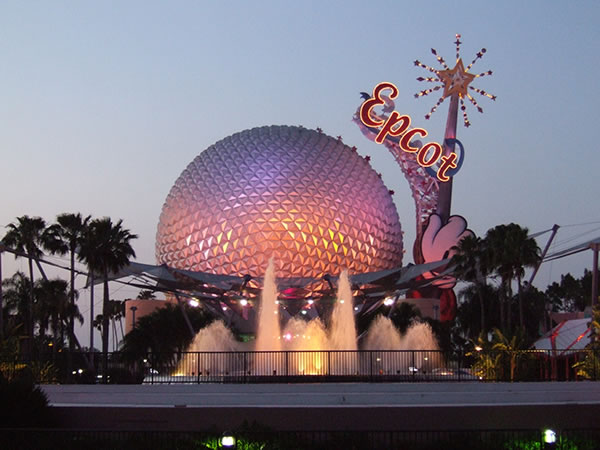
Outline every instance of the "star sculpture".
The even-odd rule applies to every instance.
[[[469,128],[470,124],[466,110],[465,98],[476,107],[479,112],[483,114],[483,109],[477,102],[469,92],[473,91],[483,96],[495,101],[497,96],[490,94],[483,90],[471,86],[471,82],[475,79],[485,76],[492,75],[492,70],[478,74],[469,73],[469,71],[477,60],[483,57],[486,52],[485,48],[481,49],[471,63],[465,68],[464,64],[460,55],[460,35],[456,35],[456,64],[452,70],[434,48],[430,50],[442,66],[444,70],[438,70],[424,64],[417,60],[414,62],[415,66],[421,67],[432,73],[435,76],[425,77],[418,77],[417,81],[424,81],[434,83],[442,83],[429,89],[423,90],[415,94],[416,98],[422,97],[439,90],[443,88],[443,93],[437,102],[425,116],[428,120],[446,98],[457,95],[460,103],[460,108],[462,112],[465,126]]]
[[[454,68],[438,72],[438,76],[444,87],[443,97],[446,98],[456,94],[461,98],[463,98],[468,95],[467,90],[469,85],[476,76],[465,71],[464,65],[462,59],[459,59]]]

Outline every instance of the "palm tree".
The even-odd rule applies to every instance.
[[[451,260],[454,265],[457,278],[473,284],[477,292],[480,304],[480,328],[481,332],[486,332],[484,291],[487,286],[487,278],[490,273],[490,253],[485,241],[475,235],[464,236],[455,248],[456,252]]]
[[[107,378],[109,327],[110,306],[109,299],[109,280],[111,275],[116,273],[128,264],[131,257],[135,257],[135,252],[129,242],[138,236],[123,228],[121,219],[115,225],[110,218],[106,217],[101,219],[96,219],[90,222],[87,228],[87,232],[80,251],[80,257],[88,266],[92,272],[97,273],[102,277],[104,290],[103,295],[102,330],[103,372],[103,378],[106,383]]]
[[[30,307],[30,279],[23,273],[17,270],[11,278],[2,281],[4,302],[4,319],[8,325],[12,321],[14,326],[22,326],[23,330],[27,330],[27,321],[30,315],[29,309]]]
[[[117,300],[109,300],[109,315],[108,320],[112,328],[113,332],[113,350],[114,352],[118,342],[118,334],[116,328],[116,322],[118,321],[120,326],[121,336],[124,337],[123,327],[122,320],[125,316],[125,302]],[[94,321],[96,328],[102,331],[102,327],[104,316],[103,314],[98,314]]]
[[[484,284],[486,285],[472,283],[464,287],[457,293],[460,300],[457,312],[457,324],[464,336],[474,339],[481,333],[487,335],[488,330],[501,325],[499,321],[499,309],[500,297],[499,290],[493,284]],[[485,310],[485,329],[481,330],[481,301],[482,297]]]
[[[156,297],[154,291],[150,290],[140,290],[140,291],[137,296],[136,299],[147,300],[152,300],[156,299]]]
[[[534,239],[528,237],[528,229],[512,223],[507,225],[499,225],[489,230],[485,236],[492,255],[492,265],[501,277],[506,300],[510,301],[512,297],[512,281],[516,278],[518,293],[520,327],[524,328],[524,323],[522,299],[522,279],[525,273],[525,268],[534,267],[541,261],[540,250]],[[508,311],[509,329],[511,319],[510,304],[508,303]]]
[[[497,352],[503,356],[502,360],[508,360],[510,379],[511,382],[515,381],[520,360],[529,358],[532,355],[527,351],[528,345],[525,334],[524,329],[520,328],[511,336],[504,334],[498,329],[494,329],[493,336],[493,343],[492,350]]]
[[[39,280],[36,284],[35,288],[36,298],[36,315],[40,323],[40,335],[50,328],[52,333],[53,347],[54,352],[64,345],[65,328],[68,329],[71,320],[75,318],[82,324],[83,318],[79,312],[76,304],[70,302],[70,297],[67,281],[60,279],[53,279],[51,280]]]
[[[69,253],[70,257],[70,292],[71,310],[75,310],[75,301],[76,295],[75,284],[75,256],[77,251],[81,244],[91,217],[89,216],[83,218],[81,214],[64,213],[57,216],[57,223],[51,226],[57,238],[55,249],[53,249],[55,253],[62,254]],[[75,317],[70,317],[68,331],[69,339],[69,347],[70,353],[74,351],[76,339],[74,329]]]
[[[33,317],[34,287],[33,264],[35,262],[38,269],[44,279],[48,279],[40,263],[40,257],[43,255],[42,248],[52,248],[56,243],[56,237],[52,229],[46,227],[46,223],[44,219],[40,217],[30,217],[25,215],[17,218],[16,222],[11,223],[6,227],[9,229],[2,240],[4,245],[16,253],[15,257],[24,256],[28,259],[30,286],[30,296],[29,315],[27,319],[28,334],[33,340]]]

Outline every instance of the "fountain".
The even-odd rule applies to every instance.
[[[261,294],[259,316],[255,350],[258,351],[281,351],[281,338],[279,316],[278,311],[277,288],[276,284],[274,259],[271,257],[269,260],[264,280],[263,288]]]
[[[352,290],[347,269],[339,277],[337,293],[328,327],[319,317],[309,321],[294,317],[289,320],[281,331],[274,262],[271,257],[268,264],[261,293],[256,341],[247,343],[238,342],[223,322],[217,321],[200,331],[189,348],[188,352],[205,352],[198,355],[192,354],[192,361],[186,361],[180,365],[178,372],[186,375],[211,374],[215,375],[224,370],[226,375],[234,373],[251,373],[257,375],[350,375],[376,372],[382,374],[410,373],[417,370],[426,371],[442,365],[437,352],[438,347],[430,326],[424,323],[414,323],[402,336],[388,317],[378,316],[371,325],[359,350],[355,324]],[[227,364],[223,364],[222,357],[228,357]]]

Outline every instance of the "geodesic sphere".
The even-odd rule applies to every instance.
[[[338,275],[346,267],[351,274],[382,270],[400,265],[402,260],[402,234],[397,212],[388,189],[366,160],[339,140],[317,131],[291,126],[268,126],[239,132],[216,143],[198,155],[180,175],[168,195],[159,220],[156,242],[157,263],[181,269],[231,275],[263,277],[270,256],[275,258],[278,277],[320,277],[325,274]]]

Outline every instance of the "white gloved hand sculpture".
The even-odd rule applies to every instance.
[[[421,242],[421,249],[424,260],[424,264],[450,258],[457,252],[453,249],[464,237],[474,235],[472,231],[468,229],[466,220],[460,216],[451,216],[446,224],[442,226],[442,221],[440,216],[434,213],[430,216],[428,224],[423,234]],[[451,289],[456,283],[456,277],[449,275],[433,280],[432,284],[443,289]],[[438,277],[440,273],[446,269],[446,265],[435,270],[423,274],[423,278],[430,279]]]

